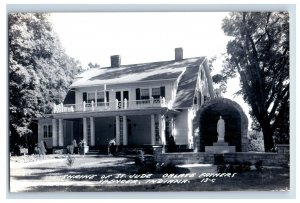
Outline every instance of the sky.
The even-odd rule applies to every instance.
[[[110,66],[110,55],[121,55],[121,62],[123,65],[149,62],[174,60],[174,49],[177,47],[183,47],[183,58],[205,56],[209,58],[216,56],[217,58],[213,65],[212,75],[219,73],[222,67],[222,54],[226,52],[226,47],[229,37],[225,35],[222,29],[222,20],[229,13],[219,12],[153,12],[111,13],[107,12],[105,13],[51,13],[50,18],[55,31],[58,35],[63,46],[68,54],[81,62],[83,68],[87,68],[89,62],[98,64],[102,67]],[[228,80],[227,91],[223,96],[233,100],[241,105],[250,120],[248,104],[247,106],[241,97],[234,97],[234,93],[239,90],[239,79]]]

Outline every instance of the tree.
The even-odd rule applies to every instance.
[[[48,19],[49,15],[42,13],[11,13],[8,17],[8,43],[9,59],[8,63],[9,67],[9,95],[10,141],[11,147],[21,143],[20,137],[25,136],[32,136],[34,118],[38,118],[51,111],[53,103],[57,103],[62,102],[68,88],[74,77],[81,69],[79,63],[67,55],[63,49],[56,34],[54,32],[51,24]]]
[[[100,68],[100,65],[96,63],[94,64],[90,62],[88,65],[88,69],[96,68]]]
[[[263,140],[263,136],[261,132],[259,131],[253,130],[248,133],[249,134],[249,138],[248,142],[249,140],[248,149],[250,151],[254,151],[263,152],[264,150]]]
[[[274,140],[275,136],[283,136],[288,139],[289,135],[289,65],[289,15],[285,12],[234,12],[224,19],[222,27],[226,35],[232,37],[227,46],[227,54],[223,70],[223,74],[229,77],[235,77],[238,72],[240,79],[241,89],[238,93],[242,95],[251,108],[251,113],[262,129],[264,140],[265,151],[272,151],[274,148]]]
[[[212,79],[215,84],[218,84],[218,87],[215,89],[220,93],[226,93],[227,89],[227,78],[225,77],[221,74],[216,74],[212,76]]]

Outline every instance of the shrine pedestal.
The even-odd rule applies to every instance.
[[[213,146],[205,146],[205,152],[213,153],[217,154],[224,153],[232,153],[236,152],[236,147],[234,146],[229,146],[227,142],[221,141],[217,142],[215,142],[214,141]]]

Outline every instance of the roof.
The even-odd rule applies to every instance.
[[[192,66],[199,66],[203,61],[206,57],[196,57],[194,58],[185,59],[178,61],[167,61],[147,63],[126,65],[122,65],[121,67],[113,68],[109,67],[97,68],[93,68],[86,71],[80,74],[75,81],[71,86],[71,88],[109,84],[118,84],[157,80],[172,79],[176,80],[181,74],[185,72],[186,68]],[[189,75],[192,74],[190,71],[186,71]]]
[[[180,108],[184,108],[191,107],[193,104],[196,86],[197,84],[197,78],[198,74],[197,74],[199,70],[199,66],[192,66],[188,68],[187,68],[185,72],[180,79],[179,83],[178,84],[177,92],[175,101],[173,105],[173,108],[177,109]]]
[[[103,68],[96,68],[90,69],[86,71],[79,75],[77,80],[71,85],[71,88],[78,87],[82,87],[96,85],[111,84],[134,83],[134,82],[149,81],[167,79],[172,79],[176,80],[179,79],[176,97],[173,107],[174,109],[187,108],[193,105],[194,96],[197,83],[197,78],[200,66],[204,61],[206,57],[197,57],[195,58],[191,58],[178,61],[168,61],[148,63],[127,65],[122,66],[118,68],[105,67]]]

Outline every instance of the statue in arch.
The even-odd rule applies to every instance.
[[[224,142],[225,130],[225,123],[224,118],[223,120],[221,115],[220,118],[217,123],[218,140],[218,142]]]

